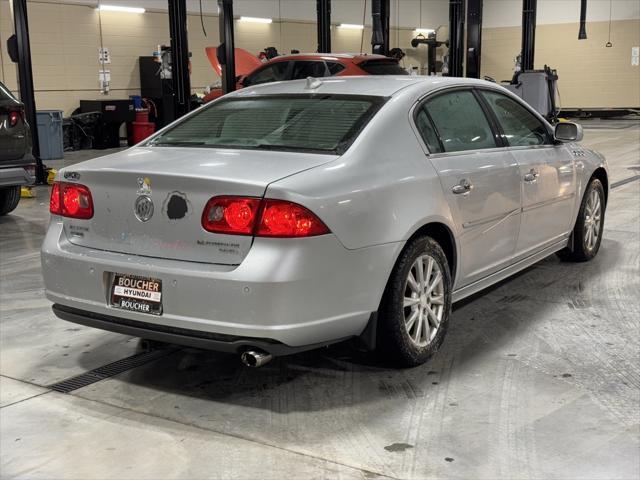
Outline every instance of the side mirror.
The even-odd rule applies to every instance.
[[[583,138],[583,131],[582,127],[578,124],[571,122],[562,122],[555,125],[554,138],[556,141],[564,143],[577,142],[581,141]]]

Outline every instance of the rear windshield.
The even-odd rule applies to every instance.
[[[395,61],[391,60],[371,60],[359,64],[359,67],[371,75],[408,75],[408,72],[403,68]]]
[[[230,98],[218,101],[196,113],[149,142],[153,146],[189,146],[318,152],[323,153],[343,153],[386,100],[382,97],[342,95],[273,95],[269,96]]]

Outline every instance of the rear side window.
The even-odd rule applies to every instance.
[[[456,90],[438,95],[425,103],[425,107],[435,126],[445,152],[450,152],[492,148],[496,146],[492,129],[480,105],[471,91],[465,90]]]
[[[394,60],[370,60],[359,64],[358,66],[370,75],[408,75],[408,72],[404,69]]]
[[[486,100],[489,106],[494,113],[502,129],[503,137],[510,146],[526,146],[541,145],[551,143],[551,139],[549,133],[544,125],[537,117],[516,101],[502,94],[496,92],[482,91],[482,95]]]
[[[326,62],[328,68],[331,76],[336,75],[342,71],[346,68],[345,66],[338,62],[334,62],[328,61],[330,62]]]
[[[148,145],[163,146],[190,146],[295,151],[306,151],[324,153],[343,153],[386,100],[382,97],[351,95],[272,95],[268,96],[230,98],[217,101],[181,122],[166,132],[150,141]]]
[[[431,153],[438,153],[442,151],[438,138],[424,105],[422,105],[419,109],[416,116],[416,125],[420,134]]]
[[[328,71],[324,62],[325,61],[294,61],[292,80],[301,79],[305,79],[309,77],[324,77],[329,75]]]
[[[280,61],[282,62],[277,62],[264,67],[260,70],[245,78],[244,83],[244,87],[266,83],[287,80],[286,78],[289,62],[287,61]]]

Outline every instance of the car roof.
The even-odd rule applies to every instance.
[[[481,85],[497,86],[498,84],[482,80],[466,78],[430,76],[406,76],[380,75],[378,76],[349,76],[287,81],[263,84],[245,88],[229,94],[235,96],[243,96],[281,94],[305,94],[314,93],[360,95],[366,95],[388,97],[396,94],[400,91],[413,86],[426,93],[433,90],[448,86]],[[320,82],[317,88],[310,84],[314,81]]]
[[[327,60],[325,61],[351,60],[355,63],[359,63],[368,60],[394,60],[390,58],[382,55],[375,54],[359,53],[298,53],[296,54],[288,54],[275,57],[269,60],[269,62],[273,62],[291,60]]]

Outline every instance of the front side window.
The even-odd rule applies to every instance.
[[[496,147],[494,136],[489,123],[480,105],[471,91],[467,90],[457,90],[437,95],[425,103],[425,107],[435,126],[445,152],[450,152],[492,148]]]
[[[285,80],[287,80],[286,76],[289,63],[288,61],[280,61],[264,67],[260,70],[248,76],[244,81],[244,87],[255,85]]]
[[[292,78],[293,80],[300,79],[305,79],[309,77],[313,77],[317,78],[322,77],[329,76],[326,65],[325,65],[324,61],[297,61],[294,62]]]
[[[305,151],[323,153],[344,153],[362,129],[385,102],[385,98],[356,95],[270,95],[265,96],[228,98],[212,103],[149,142],[148,146],[189,146],[294,151]]]
[[[482,91],[482,95],[486,100],[497,119],[502,129],[503,137],[510,146],[526,146],[541,145],[550,143],[550,136],[544,124],[534,115],[523,106],[516,101],[500,93],[487,91]]]

